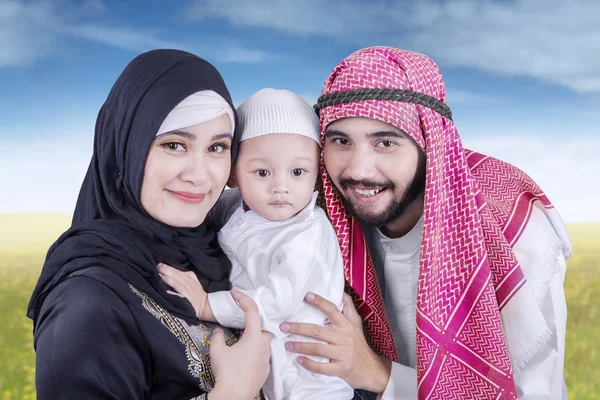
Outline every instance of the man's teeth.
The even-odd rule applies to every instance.
[[[354,188],[356,192],[362,196],[367,197],[371,197],[379,193],[379,192],[384,189],[382,188],[374,190],[363,190],[356,188]]]

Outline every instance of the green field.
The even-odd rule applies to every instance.
[[[32,322],[24,316],[28,300],[39,273],[47,248],[70,224],[70,219],[67,215],[41,213],[37,214],[0,214],[0,400],[17,399],[35,399],[34,374],[34,355],[31,336]],[[600,224],[579,224],[568,226],[574,246],[575,256],[569,260],[565,286],[569,310],[566,350],[565,373],[571,400],[600,399],[600,358],[598,340],[600,336]]]

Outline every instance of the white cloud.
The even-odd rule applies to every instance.
[[[442,65],[478,68],[485,71],[510,76],[530,76],[549,83],[561,85],[583,93],[600,92],[600,4],[597,0],[520,0],[496,2],[489,0],[452,0],[444,1],[430,0],[393,2],[381,0],[362,2],[343,0],[320,1],[308,0],[300,3],[293,0],[278,1],[272,0],[203,0],[193,2],[184,12],[189,19],[223,18],[238,27],[259,27],[302,36],[324,36],[365,46],[383,43],[422,52],[429,55]]]
[[[21,1],[11,0],[0,0],[0,50],[0,67],[26,65],[32,64],[39,58],[48,56],[52,54],[52,49],[56,42],[54,36],[50,34],[48,28],[39,22],[39,15],[42,9],[50,9],[48,5],[42,4],[38,7],[27,5]]]
[[[138,53],[156,48],[177,48],[200,54],[214,54],[213,59],[227,63],[256,63],[275,58],[271,53],[257,49],[238,46],[234,44],[217,44],[213,47],[200,47],[196,44],[166,39],[168,35],[159,30],[136,29],[93,22],[108,11],[102,0],[88,0],[77,6],[63,0],[54,1],[42,0],[27,2],[20,0],[0,0],[0,67],[29,65],[37,61],[55,55],[65,39],[75,39],[93,42]]]
[[[95,25],[78,25],[64,28],[62,31],[80,39],[88,40],[104,44],[109,46],[137,52],[145,51],[156,48],[181,48],[179,44],[174,42],[157,38],[158,35],[151,32],[138,31],[130,29]]]

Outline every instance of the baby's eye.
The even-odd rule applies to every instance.
[[[304,174],[305,172],[305,170],[298,168],[296,170],[295,168],[292,172],[294,176],[298,177]]]
[[[255,171],[255,175],[256,174],[260,177],[265,178],[263,177],[268,177],[270,175],[269,172],[269,171],[262,169],[260,170]]]

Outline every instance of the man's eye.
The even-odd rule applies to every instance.
[[[346,145],[348,144],[348,140],[343,138],[335,138],[333,141],[338,144],[342,145]]]
[[[302,169],[298,168],[293,170],[293,175],[297,177],[298,177],[304,174],[305,171]]]
[[[391,141],[390,141],[385,140],[378,143],[379,146],[382,147],[388,148],[394,145],[395,144]]]

